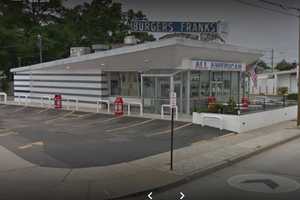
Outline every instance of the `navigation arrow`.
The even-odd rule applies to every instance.
[[[278,184],[272,180],[270,179],[257,179],[253,180],[248,180],[241,182],[246,184],[257,183],[261,183],[266,185],[270,188],[274,190],[275,189],[279,187],[279,184]]]
[[[185,197],[184,193],[180,192],[181,198],[180,196],[180,200],[181,200]]]
[[[154,199],[150,196],[152,196],[152,192],[151,191],[148,195],[148,197],[150,200]]]

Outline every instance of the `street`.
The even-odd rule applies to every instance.
[[[209,200],[219,200],[228,199],[232,200],[239,199],[248,200],[252,199],[275,200],[290,200],[299,199],[300,195],[299,186],[300,188],[300,138],[248,159],[232,166],[216,172],[210,175],[199,178],[193,181],[175,188],[160,192],[154,192],[151,196],[153,200],[176,200],[181,198],[180,192],[184,193],[185,197],[182,199],[191,200],[198,200],[202,199]],[[148,199],[147,194],[137,197],[128,199],[133,200]]]

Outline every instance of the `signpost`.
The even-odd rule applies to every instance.
[[[173,158],[174,142],[174,109],[175,109],[177,104],[176,100],[177,100],[176,94],[175,92],[171,92],[170,97],[171,116],[171,149],[170,153],[171,151],[170,158],[170,170],[173,170]]]

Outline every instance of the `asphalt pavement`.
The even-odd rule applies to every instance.
[[[163,200],[180,199],[184,193],[185,197],[182,199],[191,200],[198,200],[202,199],[211,200],[223,200],[227,199],[234,200],[255,200],[298,200],[300,196],[300,139],[282,145],[227,168],[216,172],[210,175],[202,177],[196,180],[169,190],[154,193],[150,196],[155,200]],[[134,200],[149,199],[146,194],[136,197],[132,197],[127,200]]]
[[[110,114],[90,113],[76,111],[59,111],[52,109],[27,107],[10,105],[0,106],[0,128],[8,130],[15,134],[9,134],[5,133],[5,137],[1,137],[0,144],[24,159],[40,166],[62,168],[79,168],[101,166],[106,166],[131,161],[166,152],[170,150],[170,121],[137,117],[116,117]],[[199,141],[211,139],[231,132],[225,130],[221,131],[217,129],[208,127],[203,127],[189,123],[176,121],[175,124],[175,149],[183,148]]]

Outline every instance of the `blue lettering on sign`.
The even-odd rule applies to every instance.
[[[214,61],[198,60],[194,60],[192,61],[193,69],[198,70],[217,70],[232,71],[230,70],[238,71],[242,71],[243,69],[243,64],[239,63],[229,63]]]
[[[218,33],[219,31],[219,22],[174,22],[156,21],[136,20],[132,21],[131,21],[130,25],[131,27],[131,31],[136,32],[159,32],[172,33],[176,32],[189,33]]]

